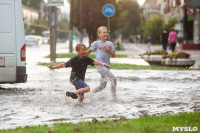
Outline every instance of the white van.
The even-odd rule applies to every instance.
[[[24,26],[22,9],[22,5],[21,0],[0,0],[0,84],[3,83],[17,83],[26,82],[27,78],[26,69],[26,50],[25,39]]]

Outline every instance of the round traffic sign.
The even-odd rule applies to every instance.
[[[103,6],[102,11],[103,15],[107,17],[112,17],[115,13],[115,7],[111,4],[107,4]]]

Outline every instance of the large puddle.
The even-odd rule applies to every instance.
[[[89,120],[95,117],[101,119],[114,118],[122,116],[129,118],[136,118],[142,115],[151,115],[172,114],[180,112],[184,112],[198,110],[200,109],[200,71],[164,71],[142,70],[111,70],[118,79],[117,92],[117,102],[112,101],[110,90],[110,84],[101,92],[94,94],[90,92],[85,94],[85,98],[83,104],[78,104],[76,100],[71,99],[65,96],[65,91],[75,91],[74,87],[69,83],[70,69],[50,70],[46,67],[36,65],[36,62],[42,60],[41,58],[49,53],[49,47],[46,45],[38,47],[27,47],[27,61],[28,82],[24,84],[1,85],[3,89],[0,89],[0,129],[14,128],[20,126],[43,124],[47,124],[59,121],[71,121],[73,122]],[[99,84],[100,76],[96,69],[88,69],[86,75],[86,82],[92,88]],[[61,52],[66,50],[65,45],[60,45],[58,48]]]

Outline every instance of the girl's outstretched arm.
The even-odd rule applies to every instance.
[[[90,49],[88,49],[86,53],[86,57],[87,56],[93,51]]]
[[[63,63],[61,64],[60,64],[56,66],[49,65],[48,67],[51,69],[57,69],[65,67],[65,64]]]
[[[102,65],[107,67],[111,67],[110,66],[104,63],[98,61],[94,61],[94,64],[97,65]]]

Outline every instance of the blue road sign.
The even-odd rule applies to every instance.
[[[104,16],[108,17],[112,17],[115,13],[115,7],[111,4],[107,4],[103,6],[105,7],[102,8],[102,12]]]

